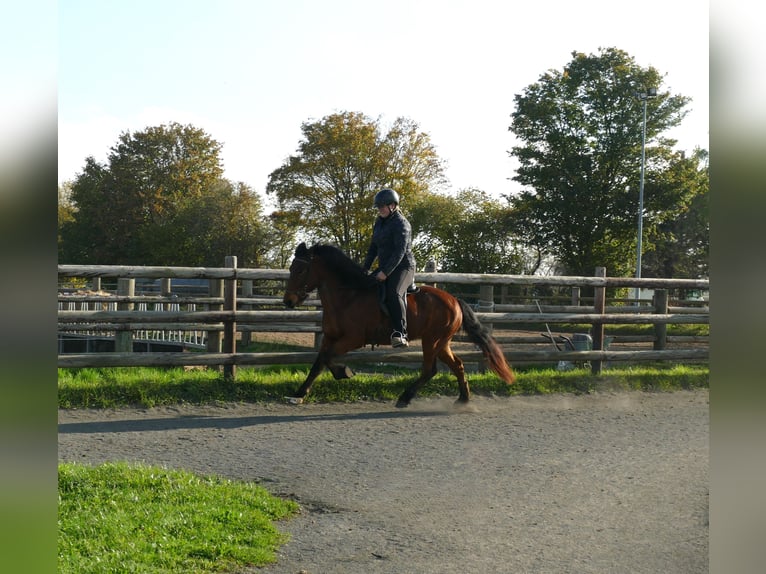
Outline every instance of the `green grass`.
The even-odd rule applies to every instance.
[[[600,375],[592,375],[589,369],[578,369],[560,372],[553,369],[536,369],[520,373],[514,385],[518,387],[513,394],[583,393],[636,390],[647,391],[664,391],[687,390],[698,388],[709,388],[709,367],[703,364],[675,365],[659,363],[650,365],[617,367],[604,369]]]
[[[58,527],[58,573],[200,573],[230,571],[247,566],[261,566],[275,561],[275,550],[288,539],[274,527],[272,521],[291,516],[299,509],[297,503],[276,498],[255,484],[235,482],[216,477],[202,477],[184,471],[124,463],[109,463],[94,467],[78,464],[59,464],[58,477],[59,508]]]
[[[150,407],[182,403],[207,404],[218,402],[261,402],[280,401],[298,388],[307,375],[308,365],[264,368],[239,368],[235,382],[227,380],[216,369],[187,371],[180,368],[110,368],[58,369],[58,398],[60,408],[112,408],[124,406]],[[576,393],[592,392],[604,389],[645,390],[669,390],[693,388],[707,388],[709,384],[709,367],[704,364],[673,365],[659,363],[607,368],[599,376],[592,375],[588,368],[561,372],[551,368],[517,368],[517,382],[509,386],[491,374],[472,373],[467,378],[474,394],[505,396],[521,394]],[[351,379],[337,381],[326,371],[315,382],[308,400],[319,402],[345,402],[361,400],[393,400],[418,376],[415,370],[400,368],[385,368],[374,365],[376,372],[359,372]],[[419,396],[457,396],[457,383],[451,374],[439,373],[420,391]]]

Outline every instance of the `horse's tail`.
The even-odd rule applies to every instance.
[[[515,376],[511,368],[508,364],[499,345],[489,332],[479,321],[477,317],[471,308],[465,301],[458,299],[459,304],[461,308],[463,316],[462,328],[468,336],[471,342],[480,348],[492,371],[509,385],[514,382]]]

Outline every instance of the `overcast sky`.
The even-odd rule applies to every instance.
[[[680,149],[709,148],[708,2],[696,0],[645,0],[636,3],[605,0],[514,2],[506,0],[390,0],[382,3],[357,0],[137,0],[113,2],[98,0],[67,0],[59,3],[59,182],[73,179],[91,155],[102,163],[121,133],[172,122],[195,125],[223,144],[222,156],[226,178],[244,182],[263,194],[270,173],[295,151],[301,138],[300,124],[342,111],[361,112],[386,124],[400,115],[419,123],[446,162],[453,191],[474,186],[497,196],[519,189],[511,179],[514,165],[507,152],[514,145],[509,129],[514,97],[549,69],[563,69],[574,51],[596,54],[601,46],[625,50],[642,67],[653,66],[666,76],[663,88],[693,99],[683,124],[669,135],[678,139]]]

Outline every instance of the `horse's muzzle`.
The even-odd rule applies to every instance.
[[[286,291],[283,297],[283,302],[287,307],[291,309],[300,306],[304,302],[307,297],[306,289],[291,290]]]

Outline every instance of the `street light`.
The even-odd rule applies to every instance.
[[[643,101],[643,115],[642,136],[641,159],[639,194],[638,220],[637,256],[636,273],[635,278],[641,278],[642,246],[643,224],[644,177],[645,169],[645,151],[646,129],[647,107],[647,100],[657,96],[657,88],[648,88],[641,92],[636,92],[636,97]],[[638,301],[641,288],[637,286],[635,291],[636,305]]]

